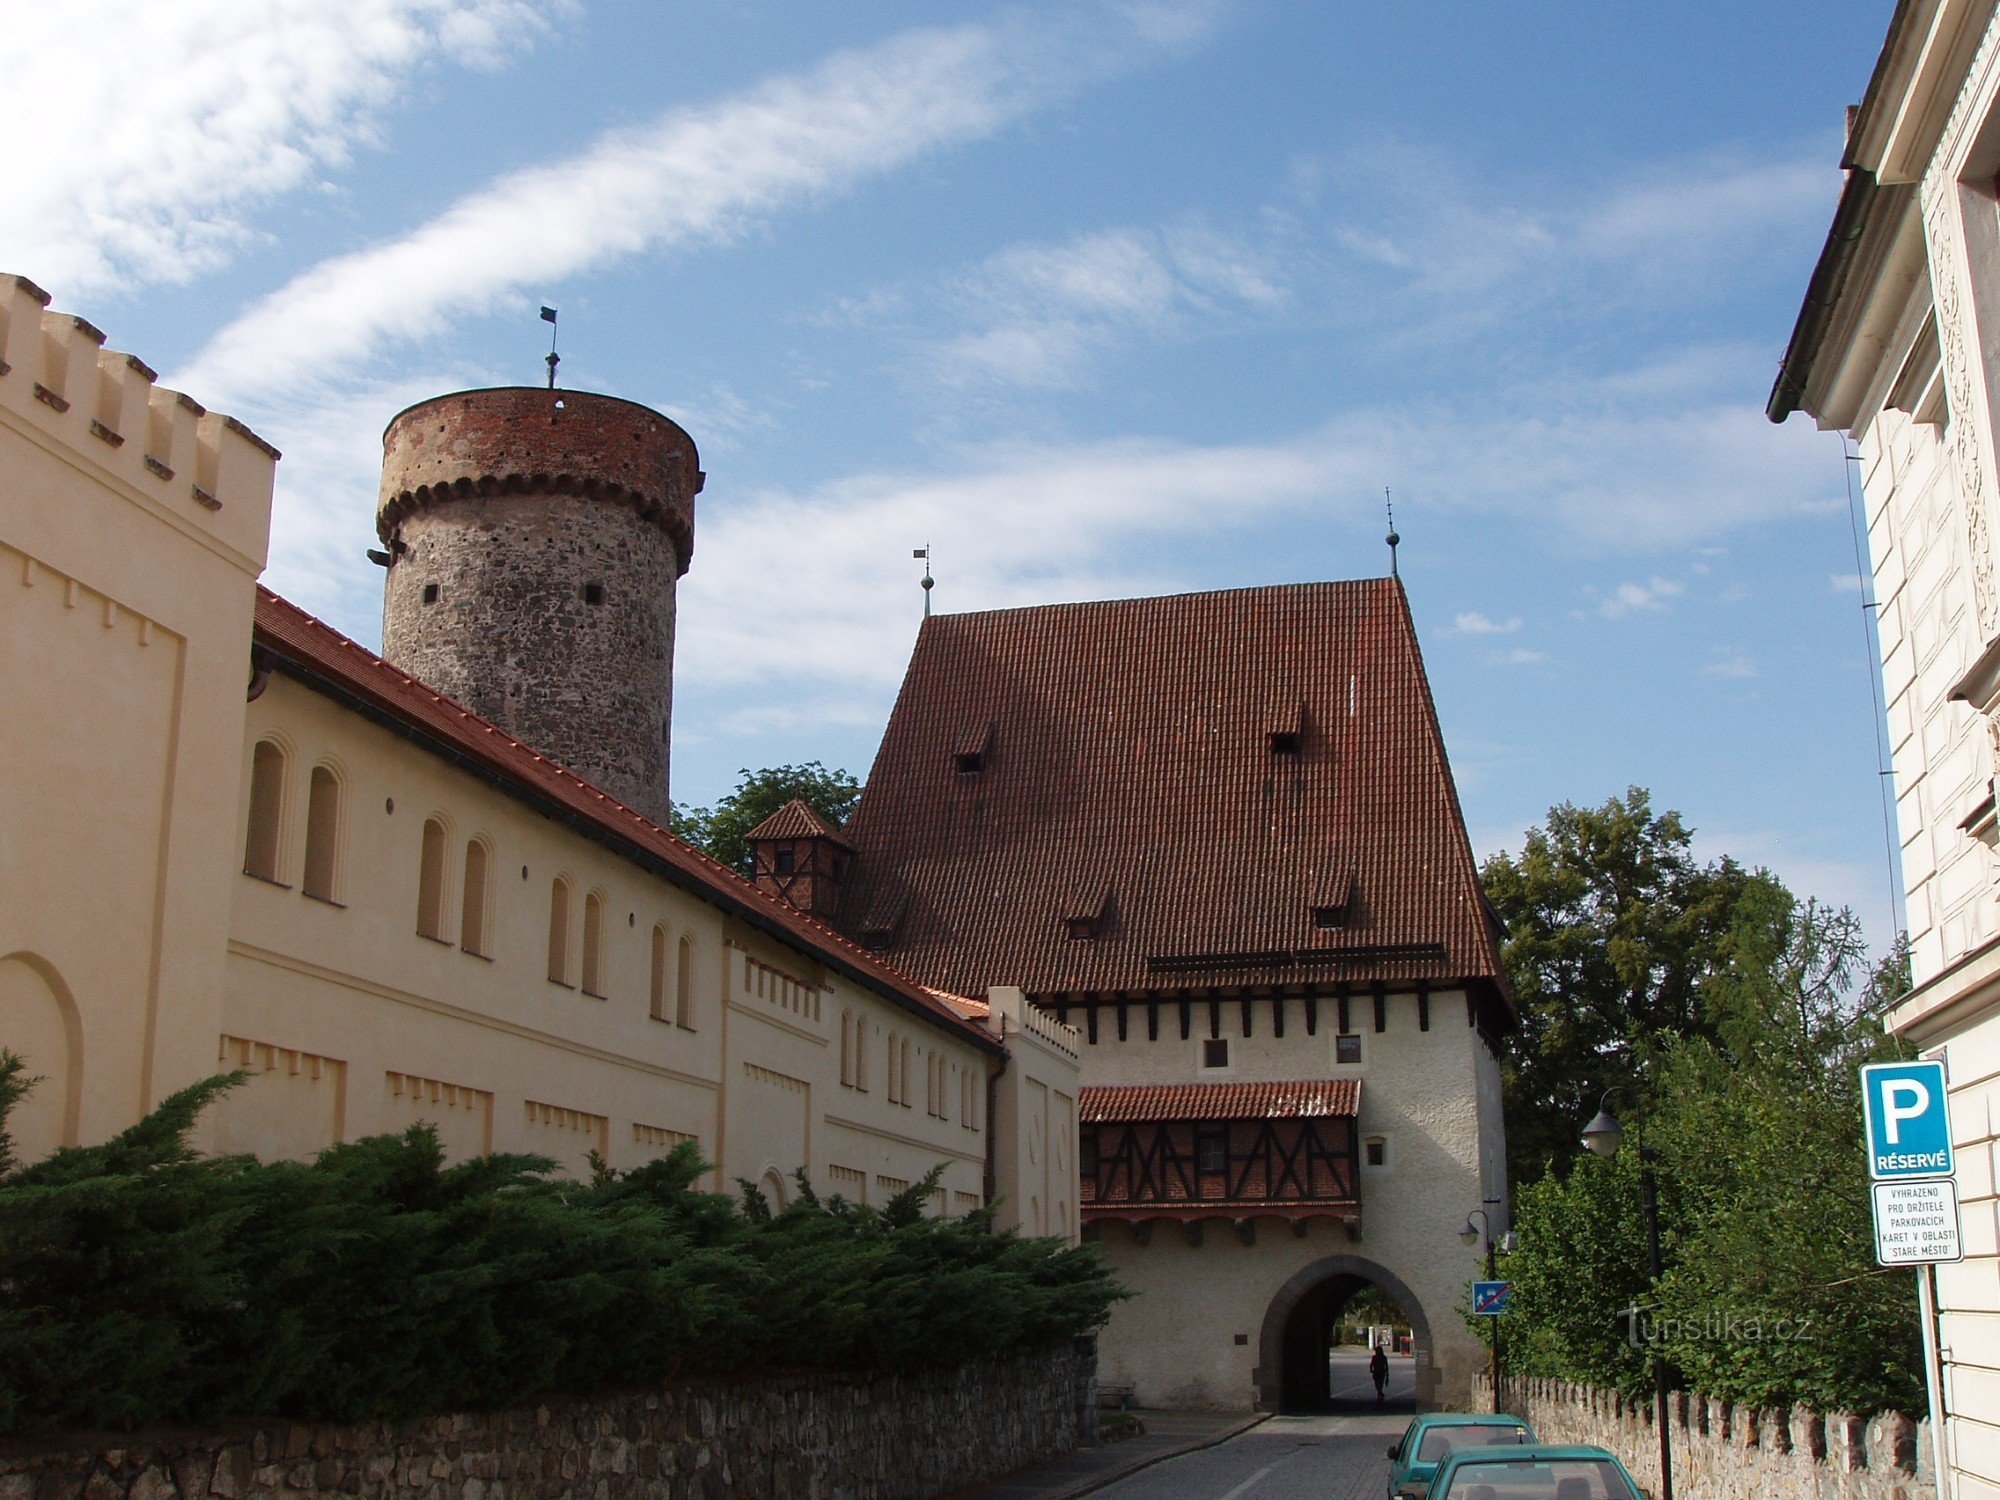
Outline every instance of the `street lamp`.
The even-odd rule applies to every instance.
[[[1639,1152],[1642,1205],[1646,1221],[1650,1275],[1656,1288],[1662,1276],[1657,1187],[1655,1167],[1661,1153],[1642,1141]],[[1668,1423],[1668,1377],[1666,1363],[1656,1344],[1652,1353],[1660,1456],[1661,1500],[1673,1500],[1670,1429]],[[1608,1110],[1608,1100],[1613,1094],[1627,1090],[1620,1086],[1606,1091],[1597,1113],[1582,1131],[1582,1144],[1595,1155],[1608,1159],[1617,1155],[1624,1133],[1619,1120]],[[1643,1129],[1643,1110],[1638,1120]]]
[[[1486,1280],[1497,1281],[1496,1245],[1487,1208],[1498,1204],[1499,1200],[1482,1200],[1483,1206],[1470,1214],[1459,1237],[1469,1245],[1484,1239]],[[1492,1410],[1496,1415],[1502,1411],[1500,1380],[1501,1348],[1501,1318],[1497,1314],[1490,1319],[1492,1326],[1491,1364]]]

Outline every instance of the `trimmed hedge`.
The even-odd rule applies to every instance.
[[[551,1179],[548,1159],[501,1154],[448,1165],[430,1127],[338,1145],[309,1163],[199,1156],[186,1140],[199,1111],[240,1074],[188,1087],[114,1140],[17,1166],[4,1130],[6,1112],[26,1088],[18,1059],[0,1051],[0,1434],[273,1417],[328,1420],[397,1419],[695,1377],[747,1377],[783,1370],[892,1370],[959,1362],[1093,1330],[1123,1295],[1092,1248],[992,1232],[990,1208],[949,1221],[922,1216],[936,1171],[879,1210],[813,1196],[801,1173],[799,1202],[775,1215],[747,1183],[741,1202],[692,1187],[706,1168],[691,1145],[629,1173],[599,1170],[591,1182]]]

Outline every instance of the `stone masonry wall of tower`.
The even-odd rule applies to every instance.
[[[658,822],[666,822],[676,586],[692,555],[693,498],[704,482],[694,442],[678,425],[648,408],[610,397],[532,387],[459,392],[410,407],[387,427],[377,530],[391,559],[385,586],[383,652],[387,659]]]

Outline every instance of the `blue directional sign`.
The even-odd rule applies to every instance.
[[[1507,1312],[1511,1299],[1511,1283],[1506,1281],[1475,1281],[1473,1285],[1472,1310],[1475,1315],[1496,1316]]]
[[[1861,1072],[1869,1169],[1872,1180],[1892,1180],[1951,1176],[1954,1168],[1943,1063],[1935,1061],[1866,1065]]]

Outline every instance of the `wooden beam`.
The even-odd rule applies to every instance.
[[[1306,1031],[1308,1035],[1316,1035],[1317,1023],[1317,996],[1309,992],[1304,998]]]
[[[1149,1042],[1157,1042],[1159,1033],[1159,1004],[1157,999],[1149,999],[1147,1003],[1147,1029]]]
[[[1419,981],[1417,989],[1417,999],[1420,1030],[1426,1032],[1430,1029],[1429,981]]]
[[[1386,994],[1383,984],[1377,983],[1372,988],[1374,1031],[1379,1034],[1386,1031]]]
[[[1342,984],[1337,991],[1338,1029],[1340,1033],[1347,1034],[1352,1032],[1350,1012],[1350,995],[1346,986]]]

